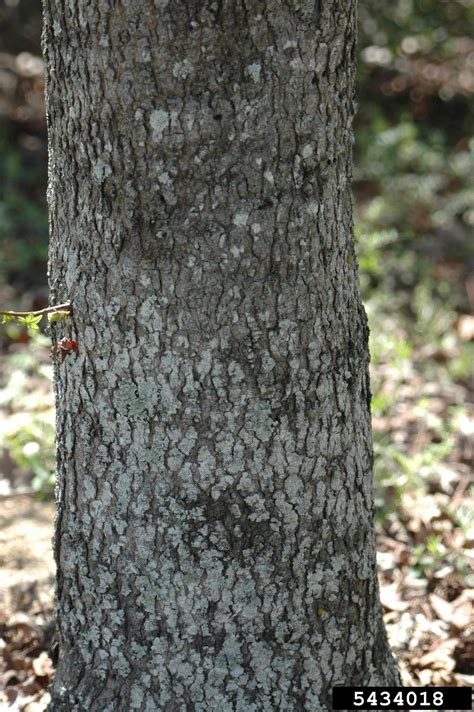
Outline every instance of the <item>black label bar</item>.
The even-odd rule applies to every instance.
[[[333,710],[425,710],[430,712],[434,710],[472,710],[472,687],[333,687]]]

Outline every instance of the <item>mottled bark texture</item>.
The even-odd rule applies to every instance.
[[[168,0],[45,0],[44,52],[46,61],[50,150],[49,202],[51,225],[50,282],[53,303],[72,300],[74,323],[55,334],[78,339],[79,352],[57,367],[58,509],[56,536],[60,657],[51,710],[252,712],[329,710],[331,685],[395,684],[398,675],[384,633],[376,583],[372,506],[367,329],[359,294],[352,230],[350,189],[356,1],[352,0],[237,0],[172,2]]]

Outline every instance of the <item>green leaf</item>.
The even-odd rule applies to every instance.
[[[14,320],[14,317],[9,315],[3,315],[2,322],[2,324],[7,323]]]
[[[42,319],[42,315],[29,314],[24,317],[17,317],[17,322],[25,326],[29,329],[33,331],[39,331],[39,323]]]

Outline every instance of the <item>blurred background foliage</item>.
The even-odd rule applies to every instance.
[[[473,452],[474,298],[474,4],[471,0],[396,0],[389,2],[360,0],[359,72],[355,162],[356,227],[363,293],[371,327],[372,374],[377,516],[387,531],[394,530],[405,491],[419,493],[419,498],[437,492],[452,498],[455,491],[468,495],[472,474]]]
[[[472,470],[474,455],[473,369],[474,359],[474,136],[474,0],[359,0],[360,23],[354,185],[356,235],[363,295],[371,328],[373,414],[377,543],[381,597],[390,638],[402,668],[411,675],[404,684],[474,684],[474,630],[469,629],[474,541]],[[46,190],[47,142],[43,101],[44,83],[40,52],[41,4],[36,0],[0,0],[0,304],[5,308],[39,309],[47,305],[47,227]],[[54,482],[54,402],[48,337],[43,333],[31,334],[10,322],[0,328],[0,500],[27,488],[50,498]]]
[[[406,507],[418,505],[420,497],[441,496],[437,504],[456,528],[472,538],[472,517],[457,521],[452,499],[468,496],[473,452],[472,378],[474,323],[474,139],[474,1],[466,0],[360,0],[360,26],[354,185],[357,239],[363,294],[371,326],[372,377],[378,531],[406,537]],[[6,308],[38,309],[47,305],[47,239],[46,178],[47,152],[43,94],[43,69],[40,54],[41,10],[38,0],[0,0],[0,303]],[[29,334],[13,323],[0,329],[1,487],[6,492],[22,485],[44,491],[53,486],[54,414],[47,336]],[[419,573],[439,569],[449,560],[453,566],[464,566],[462,555],[453,556],[443,528],[411,533],[414,544],[410,566]],[[408,505],[404,498],[407,491],[415,500]]]

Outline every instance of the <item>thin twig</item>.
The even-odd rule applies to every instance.
[[[67,311],[71,314],[73,310],[69,302],[64,304],[58,305],[45,308],[41,310],[33,311],[0,311],[0,316],[5,316],[20,317],[32,315],[36,316],[45,314],[52,313],[59,311]]]

